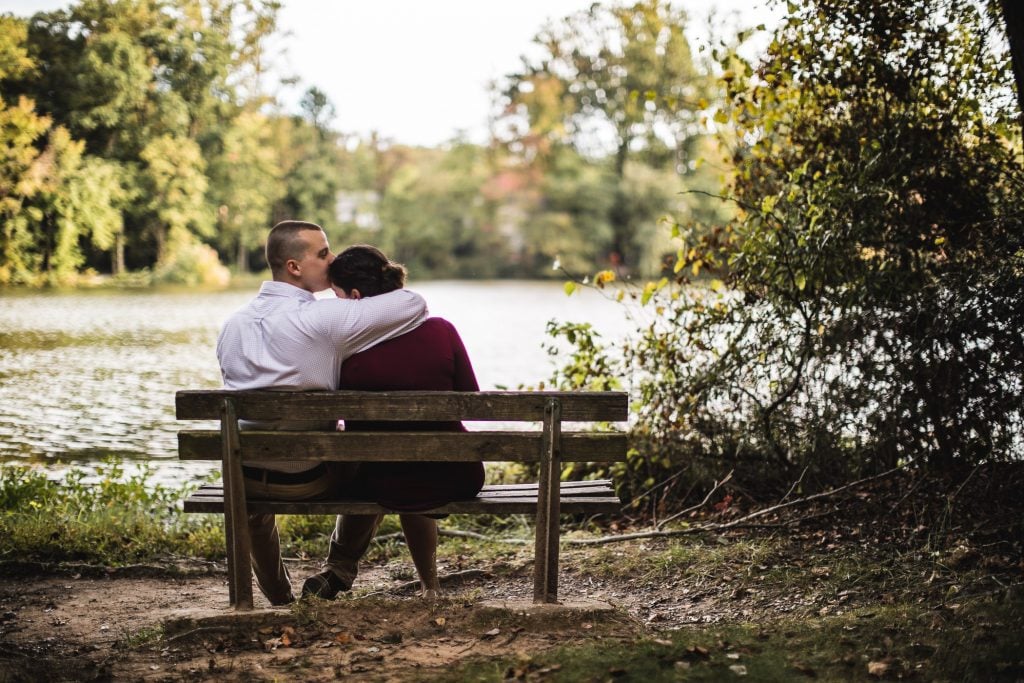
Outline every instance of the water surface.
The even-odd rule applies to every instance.
[[[114,291],[57,293],[3,293],[0,297],[0,460],[38,461],[57,474],[67,462],[89,465],[108,455],[154,463],[158,480],[173,482],[210,470],[206,463],[182,463],[176,460],[176,431],[185,426],[174,419],[174,393],[179,389],[220,387],[220,376],[214,350],[218,329],[228,316],[254,296],[256,290],[207,292]],[[515,388],[549,378],[554,365],[543,345],[550,342],[543,331],[548,320],[591,322],[609,338],[622,337],[630,327],[619,305],[590,290],[566,297],[559,283],[505,281],[497,282],[430,282],[412,285],[427,298],[432,314],[447,318],[459,329],[473,362],[482,389]]]

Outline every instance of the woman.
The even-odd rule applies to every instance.
[[[348,488],[353,495],[374,501],[390,509],[399,511],[402,528],[422,585],[424,596],[433,597],[439,589],[436,565],[437,528],[435,519],[415,512],[435,508],[450,501],[474,497],[483,486],[484,468],[482,462],[381,462],[361,464],[355,480]],[[478,391],[478,384],[465,348],[454,326],[440,318],[429,318],[417,329],[352,356],[345,361],[341,370],[339,389],[377,391],[406,390]],[[328,269],[333,288],[338,297],[357,299],[379,295],[405,287],[405,267],[391,261],[377,248],[358,244],[341,252]],[[460,422],[345,422],[346,431],[466,431]],[[331,546],[332,554],[340,554],[339,539],[345,536],[345,523],[359,527],[359,519],[340,519]],[[312,594],[331,594],[331,586],[313,587]],[[333,579],[329,570],[322,574],[326,583]],[[333,565],[330,554],[326,565]]]

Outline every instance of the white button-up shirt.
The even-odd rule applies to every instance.
[[[216,346],[225,387],[230,389],[333,390],[338,388],[341,365],[347,357],[418,327],[428,316],[426,304],[421,296],[406,289],[357,300],[335,298],[317,299],[310,292],[283,282],[268,281],[263,283],[257,297],[230,317],[223,326]],[[309,463],[275,463],[273,469],[285,471],[301,471],[309,468]],[[310,428],[309,423],[268,425],[260,423],[259,428],[293,429]]]

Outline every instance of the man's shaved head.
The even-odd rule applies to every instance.
[[[275,225],[269,234],[266,246],[266,258],[275,279],[283,275],[286,264],[290,259],[300,260],[307,246],[305,242],[298,237],[300,232],[308,230],[322,231],[321,226],[309,222],[293,220],[285,220]]]

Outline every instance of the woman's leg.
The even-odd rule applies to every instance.
[[[400,520],[404,535],[420,580],[424,595],[435,595],[440,588],[437,574],[436,555],[438,536],[436,520],[417,514],[400,514]]]

